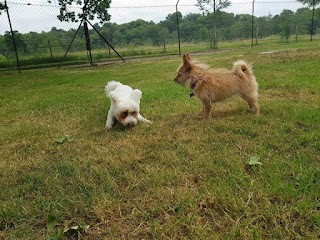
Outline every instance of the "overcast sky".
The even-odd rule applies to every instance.
[[[80,23],[61,23],[56,17],[59,13],[58,0],[52,0],[52,5],[48,4],[47,0],[7,0],[11,19],[14,30],[17,30],[21,33],[27,33],[31,31],[37,32],[46,31],[50,31],[53,26],[59,29],[64,29],[77,28]],[[115,22],[119,24],[129,22],[138,19],[142,19],[148,21],[158,22],[165,19],[168,14],[175,12],[175,6],[178,0],[112,0],[111,7],[108,11],[111,16],[111,22]],[[301,4],[294,0],[255,0],[255,16],[263,16],[280,14],[285,9],[295,11],[299,8],[305,7]],[[236,14],[252,14],[252,0],[231,0],[231,6],[222,10],[224,11]],[[178,9],[184,16],[189,13],[200,13],[199,7],[195,6],[197,0],[179,0]],[[0,14],[0,34],[10,30],[6,13]],[[76,8],[80,10],[80,6]],[[1,3],[5,0],[0,0]]]

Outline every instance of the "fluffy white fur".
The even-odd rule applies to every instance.
[[[140,121],[150,123],[150,121],[140,115],[140,100],[142,96],[142,92],[138,89],[133,90],[130,86],[126,85],[116,81],[110,81],[105,87],[105,91],[107,96],[110,100],[110,110],[109,108],[106,124],[106,128],[109,129],[114,125],[115,119],[119,121],[122,125],[127,126],[132,126],[136,125]]]

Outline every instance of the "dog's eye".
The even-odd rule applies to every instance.
[[[122,112],[121,116],[123,119],[127,117],[128,115],[128,111],[124,111],[126,112]]]
[[[134,111],[133,110],[132,115],[136,115],[136,112]]]

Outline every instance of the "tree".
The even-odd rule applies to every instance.
[[[218,48],[217,47],[216,25],[216,12],[231,5],[231,2],[228,0],[197,0],[197,5],[200,9],[202,11],[209,13],[210,10],[213,9],[213,31],[214,49]]]
[[[290,10],[283,10],[280,16],[278,24],[280,28],[280,31],[281,37],[286,39],[287,42],[291,34],[293,28],[294,20],[294,12],[293,12]]]
[[[235,16],[235,22],[231,27],[231,31],[233,39],[249,39],[251,36],[252,31],[251,26],[251,19],[252,19],[251,15],[245,14],[240,14]]]
[[[0,4],[0,16],[1,14],[1,10],[7,9],[6,8],[5,4],[1,3]]]
[[[169,14],[164,21],[160,21],[160,26],[164,27],[162,28],[167,28],[169,31],[170,32],[176,31],[177,27],[177,16],[180,22],[182,20],[182,16],[181,12],[174,12],[176,13]]]
[[[302,3],[303,4],[308,4],[309,6],[310,7],[315,6],[319,4],[320,4],[320,0],[297,0],[297,1]]]
[[[100,21],[100,23],[102,23],[110,20],[110,16],[107,11],[107,10],[110,6],[111,0],[57,0],[59,1],[60,9],[60,14],[57,16],[60,21],[68,21],[77,22],[84,17],[89,18],[87,19],[93,20],[96,16]],[[81,5],[85,6],[85,9],[83,9],[83,13],[79,13],[77,14],[73,11],[68,12],[68,6],[69,8],[72,4]],[[49,3],[51,3],[51,0],[48,0]]]
[[[311,9],[312,6],[312,17],[310,29],[311,40],[312,42],[312,37],[315,33],[316,29],[314,25],[314,18],[315,6],[319,4],[320,4],[320,0],[298,0],[296,1],[300,2],[304,4],[308,4]]]
[[[14,47],[12,39],[12,35],[11,32],[6,31],[4,35],[3,43],[7,50],[4,54],[7,57],[11,56],[14,52]],[[15,37],[15,42],[18,50],[19,50],[24,53],[28,52],[27,51],[27,46],[23,38],[22,34],[18,33],[18,31],[13,31],[13,33]]]
[[[227,7],[231,5],[231,4],[230,0],[197,0],[197,5],[200,9],[201,11],[208,12],[212,9],[215,11],[213,12],[220,11],[222,9]]]

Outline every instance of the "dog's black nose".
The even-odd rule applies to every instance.
[[[131,122],[126,125],[129,127],[133,127],[135,124],[132,122]]]

